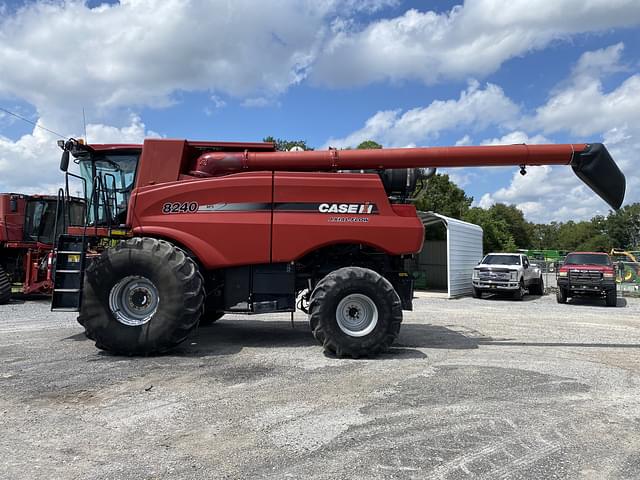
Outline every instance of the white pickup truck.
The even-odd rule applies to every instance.
[[[542,272],[537,266],[530,263],[527,255],[514,253],[490,253],[484,257],[478,265],[474,267],[472,279],[474,298],[482,298],[482,294],[486,292],[497,293],[511,293],[515,299],[521,300],[527,291],[531,294],[538,295],[544,295],[544,286]]]

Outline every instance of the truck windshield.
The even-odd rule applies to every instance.
[[[598,254],[568,254],[565,260],[564,265],[611,265],[608,255]]]
[[[133,188],[138,161],[139,153],[120,153],[116,154],[96,154],[83,156],[79,158],[80,175],[85,179],[88,210],[87,217],[88,225],[119,225],[125,223],[128,203],[131,192]]]
[[[514,265],[520,265],[520,255],[488,255],[483,259],[482,264],[493,264]]]

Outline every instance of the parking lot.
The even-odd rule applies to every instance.
[[[145,358],[118,357],[100,352],[86,339],[73,314],[50,314],[48,301],[17,301],[0,307],[0,479],[208,478],[638,478],[640,468],[640,299],[619,299],[618,308],[605,308],[603,302],[575,301],[558,306],[553,295],[527,298],[523,303],[494,298],[449,300],[423,295],[415,301],[415,312],[407,312],[399,340],[391,352],[374,359],[349,360],[326,357],[313,339],[302,314],[296,315],[293,329],[288,315],[225,317],[219,323],[199,330],[187,343],[169,355]]]

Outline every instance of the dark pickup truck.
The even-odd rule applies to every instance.
[[[615,269],[607,253],[585,252],[575,252],[568,254],[558,273],[557,283],[558,287],[557,299],[558,303],[565,303],[569,297],[580,296],[591,296],[605,298],[607,306],[617,306],[617,294],[615,278],[616,276]]]

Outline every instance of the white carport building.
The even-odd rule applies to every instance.
[[[472,274],[473,268],[483,258],[483,231],[480,226],[431,212],[419,212],[420,216],[426,229],[435,228],[445,229],[445,239],[439,240],[425,240],[423,249],[418,256],[418,265],[414,268],[421,273],[416,287],[431,290],[446,291],[448,299],[472,294]]]

